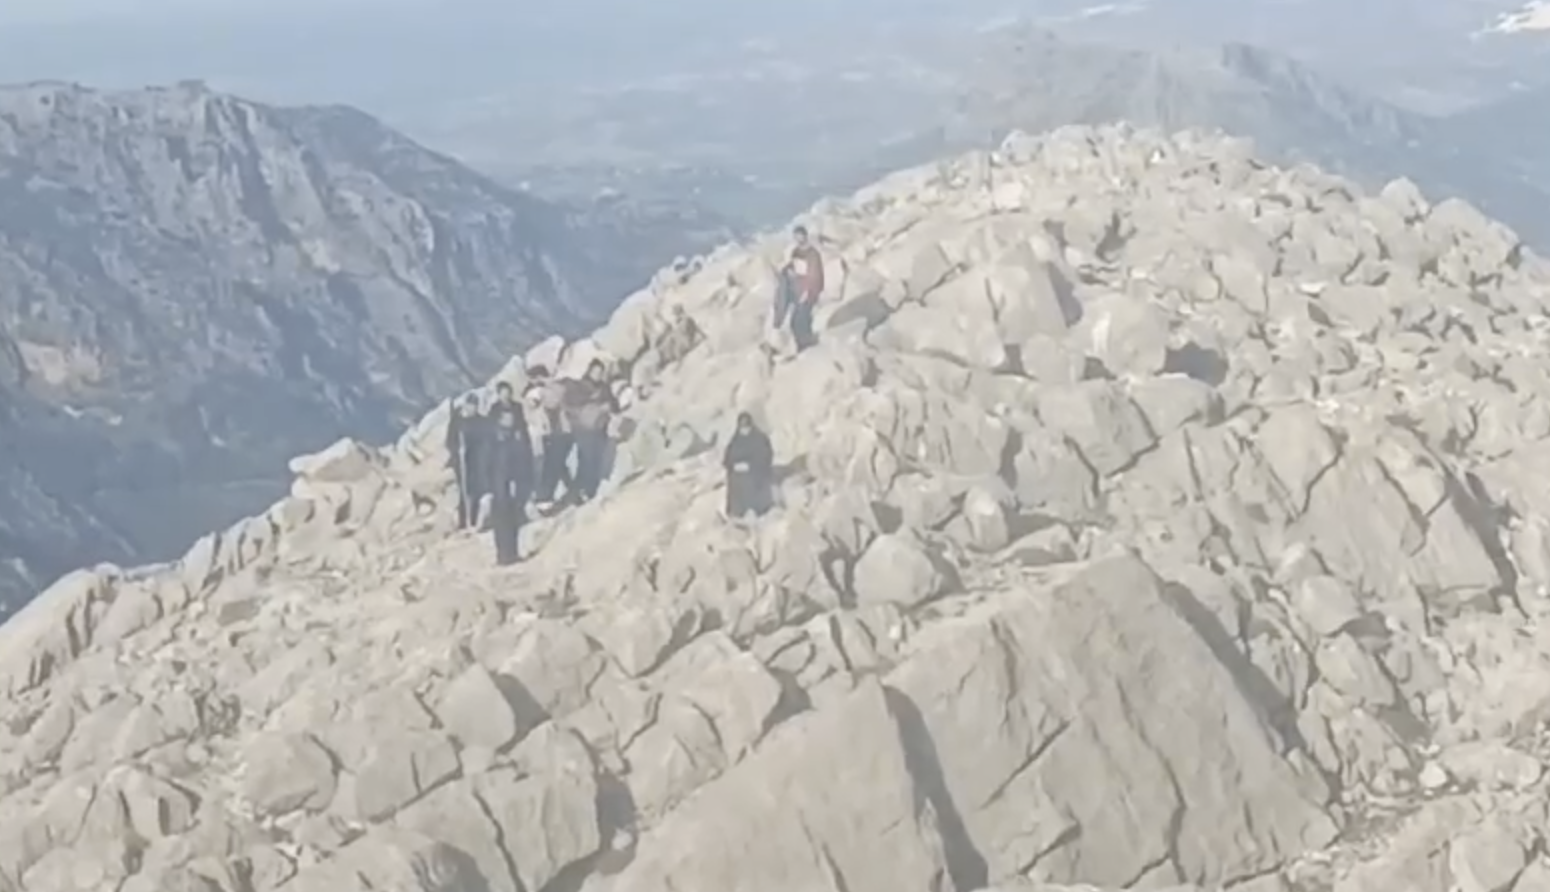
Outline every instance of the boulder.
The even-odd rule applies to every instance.
[[[364,479],[375,467],[375,458],[366,447],[352,439],[342,438],[319,453],[293,458],[289,464],[291,473],[301,478],[318,483],[353,483]]]

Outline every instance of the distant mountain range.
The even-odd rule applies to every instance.
[[[627,191],[686,165],[708,172],[702,201],[721,201],[717,208],[755,207],[761,224],[795,212],[825,193],[862,184],[885,171],[993,142],[1008,131],[1121,120],[1167,128],[1214,127],[1254,139],[1263,152],[1280,161],[1310,160],[1369,183],[1407,175],[1433,194],[1467,197],[1542,246],[1550,245],[1550,162],[1541,161],[1547,117],[1534,111],[1550,103],[1531,92],[1449,117],[1427,114],[1376,98],[1285,55],[1239,43],[1208,47],[1164,48],[1077,39],[1015,18],[992,26],[922,29],[877,27],[875,38],[859,42],[848,31],[758,42],[739,47],[735,61],[687,64],[677,73],[570,91],[553,89],[495,97],[403,123],[432,142],[485,164],[520,133],[525,152],[493,168],[518,179],[531,170],[564,171],[581,192],[606,184]],[[1478,10],[1431,24],[1430,35],[1480,19]],[[1210,3],[1180,3],[1165,6],[1203,15]],[[760,201],[747,203],[753,183]]]
[[[1447,119],[1452,133],[1474,151],[1495,158],[1509,159],[1522,178],[1538,183],[1550,182],[1550,85],[1535,89],[1524,90],[1491,104],[1462,112]],[[1541,213],[1550,214],[1547,210],[1541,209]]]
[[[109,94],[54,83],[0,89],[0,464],[0,600],[35,589],[67,569],[100,560],[145,561],[176,552],[198,535],[269,503],[286,483],[285,460],[345,433],[383,439],[437,400],[487,377],[515,351],[542,336],[592,327],[658,264],[664,229],[649,207],[560,207],[500,185],[347,107],[276,108],[215,93],[197,84]],[[674,218],[665,229],[680,247],[704,221]]]
[[[1532,38],[1535,33],[1501,26],[1526,20],[1523,0],[1371,0],[1357,5],[1330,0],[1259,0],[1247,3],[1228,0],[1128,0],[1099,4],[1086,0],[1041,0],[1036,11],[1038,21],[1080,41],[1122,44],[1156,51],[1236,43],[1252,45],[1298,60],[1363,92],[1407,108],[1432,114],[1449,113],[1500,98],[1518,85],[1550,81],[1550,43]]]
[[[1286,56],[1241,44],[1166,52],[1117,49],[1068,41],[1040,29],[1021,27],[976,39],[969,66],[968,117],[978,127],[996,129],[1015,127],[1036,130],[1063,124],[1122,120],[1167,128],[1205,126],[1252,138],[1263,152],[1280,161],[1307,161],[1369,183],[1406,175],[1432,194],[1465,197],[1542,245],[1550,245],[1550,163],[1533,170],[1507,163],[1516,144],[1532,131],[1548,129],[1542,122],[1502,120],[1511,113],[1494,106],[1445,117],[1423,115],[1359,93]],[[1503,139],[1479,139],[1480,120],[1500,121]]]

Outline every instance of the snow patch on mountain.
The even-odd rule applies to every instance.
[[[1517,11],[1501,14],[1493,25],[1486,29],[1487,33],[1506,34],[1545,31],[1550,31],[1550,3],[1543,0],[1532,0]]]

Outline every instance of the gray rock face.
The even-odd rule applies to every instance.
[[[942,892],[1537,890],[1543,888],[1550,716],[1550,516],[1538,357],[1550,267],[1463,208],[1428,204],[1402,183],[1369,197],[1314,169],[1276,170],[1217,137],[1104,128],[1015,137],[994,154],[903,173],[806,217],[833,266],[816,349],[782,356],[766,331],[773,241],[717,252],[629,299],[591,338],[533,348],[570,375],[598,355],[629,364],[653,352],[681,306],[705,335],[628,396],[618,460],[598,500],[529,527],[527,562],[495,569],[488,541],[457,532],[437,412],[382,450],[345,442],[297,460],[290,497],[206,539],[169,567],[67,575],[0,631],[0,890],[469,890],[504,892],[829,889]],[[755,522],[724,519],[718,447],[739,410],[763,417],[782,468],[777,507]],[[1075,381],[1045,381],[1020,360],[1032,338],[1077,356]],[[915,305],[957,314],[965,324],[927,339],[886,329],[918,325]],[[997,312],[1056,283],[1070,315]],[[868,294],[885,310],[871,327],[822,324]]]
[[[347,108],[272,108],[188,86],[114,94],[49,84],[0,89],[0,427],[0,601],[37,589],[70,568],[106,559],[125,564],[172,556],[193,537],[261,507],[284,491],[284,460],[346,433],[380,441],[444,396],[493,374],[510,352],[554,331],[573,334],[599,321],[646,270],[626,249],[622,230],[596,240],[554,206],[512,193]]]

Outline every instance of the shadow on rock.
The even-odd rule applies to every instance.
[[[948,869],[955,888],[967,890],[984,888],[988,883],[988,864],[969,836],[961,814],[948,789],[935,742],[918,707],[908,696],[894,688],[884,687],[884,694],[888,707],[899,727],[908,769],[935,812],[943,841]]]
[[[1163,372],[1182,374],[1193,379],[1212,386],[1221,386],[1226,380],[1231,367],[1228,361],[1220,354],[1215,351],[1190,343],[1177,348],[1168,349]]]

